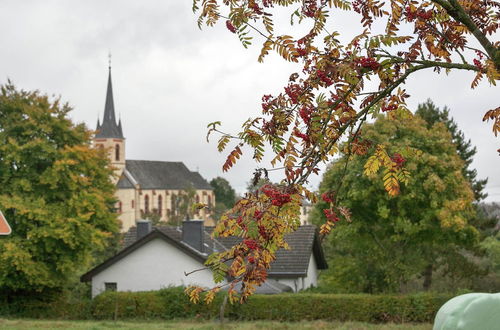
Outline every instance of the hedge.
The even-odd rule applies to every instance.
[[[227,305],[225,314],[229,319],[242,320],[274,320],[285,321],[318,320],[354,321],[377,323],[382,322],[432,322],[437,311],[452,296],[448,295],[427,294],[405,295],[369,295],[355,294],[349,295],[327,294],[300,294],[260,295],[252,296],[246,304]],[[126,292],[116,292],[102,294],[94,299],[92,309],[93,318],[100,319],[148,319],[157,318],[166,319],[189,318],[204,318],[209,319],[218,317],[220,303],[223,298],[219,295],[214,303],[208,306],[203,304],[192,305],[180,289],[166,289],[161,291],[136,293]]]
[[[256,295],[251,297],[246,304],[227,305],[225,312],[227,318],[235,320],[264,320],[297,321],[303,320],[354,321],[374,323],[393,322],[397,323],[408,322],[432,322],[437,310],[453,296],[438,294],[394,295],[336,294],[291,293],[276,295]],[[7,314],[5,309],[0,309],[0,316],[63,319],[135,320],[200,318],[205,319],[214,319],[218,317],[223,295],[218,295],[211,305],[200,304],[196,305],[191,304],[181,288],[170,288],[164,290],[145,292],[107,292],[100,295],[93,300],[79,301],[66,301],[63,297],[49,303],[45,302],[32,303],[22,307],[17,305],[16,309],[10,308]]]

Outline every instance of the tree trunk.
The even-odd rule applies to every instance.
[[[433,265],[431,264],[429,264],[425,269],[422,274],[424,278],[423,287],[424,291],[428,291],[430,288],[432,283]]]
[[[225,318],[224,320],[225,308],[227,304],[228,299],[228,295],[227,293],[224,297],[223,301],[220,307],[219,315],[221,327],[222,326],[224,325]]]

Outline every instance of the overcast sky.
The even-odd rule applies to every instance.
[[[84,122],[94,130],[98,115],[103,115],[107,78],[108,52],[112,52],[112,68],[115,108],[121,117],[126,141],[126,159],[182,161],[192,170],[198,170],[208,180],[222,175],[240,192],[244,191],[255,165],[247,154],[229,173],[222,173],[221,167],[226,157],[217,153],[214,143],[207,144],[205,140],[207,123],[219,120],[223,121],[223,128],[229,132],[237,132],[242,122],[259,114],[261,95],[280,93],[290,73],[299,69],[275,56],[269,56],[263,65],[256,62],[262,40],[248,50],[242,47],[235,36],[228,32],[223,25],[212,29],[199,30],[189,0],[144,0],[140,1],[110,0],[66,0],[38,1],[0,0],[0,83],[4,84],[9,77],[20,89],[36,89],[51,95],[59,96],[74,107],[71,117],[78,122]],[[448,106],[459,127],[478,149],[473,165],[478,171],[478,178],[488,177],[488,201],[500,201],[500,177],[498,173],[500,158],[496,151],[500,146],[500,139],[493,136],[490,123],[482,123],[484,111],[498,106],[500,88],[483,83],[479,88],[470,91],[471,73],[454,72],[447,76],[422,71],[408,80],[406,87],[412,96],[409,103],[412,108],[429,97],[439,106]],[[311,179],[311,187],[317,187],[321,177]],[[339,24],[345,28],[350,25]]]

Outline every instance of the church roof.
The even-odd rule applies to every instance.
[[[126,160],[126,164],[125,168],[134,180],[140,185],[141,189],[177,189],[181,190],[191,187],[198,189],[212,190],[213,189],[207,181],[197,172],[192,172],[181,162],[150,161],[142,160]],[[117,188],[124,189],[135,188],[130,179],[126,175],[122,175],[117,184]]]
[[[95,138],[117,138],[122,139],[124,138],[122,130],[121,119],[117,125],[114,106],[112,86],[111,73],[111,67],[109,67],[109,72],[107,90],[105,105],[104,115],[102,125],[98,121],[96,129],[96,133]]]

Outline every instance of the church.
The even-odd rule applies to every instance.
[[[117,188],[116,197],[118,201],[116,207],[121,223],[121,231],[125,232],[136,225],[137,221],[153,214],[160,221],[168,222],[179,218],[182,198],[189,190],[193,195],[192,202],[207,204],[208,208],[195,211],[194,217],[203,220],[206,226],[215,225],[209,211],[215,204],[215,197],[212,188],[206,180],[197,172],[190,171],[182,162],[175,162],[144,160],[126,160],[125,138],[123,134],[121,119],[117,122],[115,114],[111,74],[111,66],[109,66],[108,80],[104,114],[102,123],[98,120],[95,135],[93,141],[95,148],[106,148],[115,173],[113,179]]]

